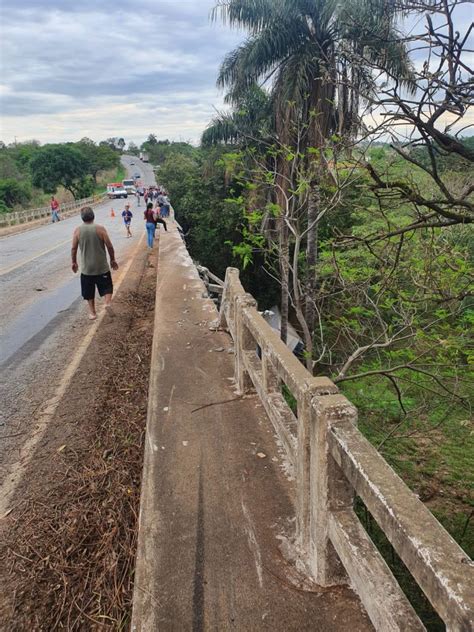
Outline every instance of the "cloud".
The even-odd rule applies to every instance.
[[[86,135],[98,141],[109,136],[122,136],[139,144],[151,131],[161,138],[197,140],[217,109],[223,108],[222,95],[214,86],[220,61],[245,37],[243,33],[221,25],[220,21],[210,21],[210,12],[218,0],[58,0],[4,0],[2,8],[1,51],[3,62],[0,93],[3,124],[0,137],[6,142],[36,138],[43,142],[76,140]],[[463,33],[469,20],[468,8],[458,5],[456,21],[457,26]],[[420,16],[403,26],[419,31],[425,16]]]
[[[72,140],[83,135],[80,122],[87,126],[88,134],[97,141],[107,135],[120,135],[141,142],[148,133],[155,132],[161,137],[187,134],[196,141],[214,112],[213,106],[221,107],[223,97],[215,87],[218,66],[227,51],[234,47],[243,36],[209,21],[209,13],[214,0],[194,0],[177,3],[166,0],[83,1],[79,3],[62,0],[20,0],[3,11],[2,56],[10,61],[3,73],[4,88],[1,93],[4,128],[1,135],[6,142],[27,137],[55,141]],[[128,120],[123,112],[132,113]]]

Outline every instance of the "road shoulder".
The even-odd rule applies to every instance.
[[[57,407],[16,491],[7,515],[0,520],[0,556],[5,562],[0,570],[1,584],[9,587],[0,595],[0,629],[11,632],[27,629],[91,629],[107,621],[117,628],[125,624],[130,609],[136,522],[139,502],[143,431],[145,422],[156,274],[156,256],[149,256],[144,247],[138,253],[113,302],[114,315],[104,318]]]

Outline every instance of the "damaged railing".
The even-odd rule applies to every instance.
[[[200,277],[204,284],[208,293],[216,304],[218,307],[220,305],[220,301],[223,293],[224,287],[224,282],[215,275],[205,267],[198,264],[196,264],[196,268],[198,272]]]
[[[238,269],[227,268],[220,314],[220,326],[229,330],[235,345],[235,377],[240,393],[255,388],[294,468],[296,479],[296,510],[298,545],[308,571],[317,583],[324,586],[350,583],[358,593],[376,630],[424,630],[423,625],[353,510],[355,493],[360,497],[406,566],[450,631],[465,632],[474,628],[474,566],[469,558],[416,496],[409,489],[356,427],[357,411],[328,378],[312,376],[302,365],[258,312],[255,300],[241,286]],[[284,384],[296,400],[296,413],[292,411],[281,393]]]

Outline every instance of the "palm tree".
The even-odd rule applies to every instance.
[[[271,127],[271,105],[269,97],[265,91],[255,84],[245,89],[243,93],[232,92],[227,95],[225,101],[233,106],[230,112],[221,112],[213,119],[204,132],[201,139],[201,143],[206,146],[222,143],[229,144],[239,144],[243,146],[252,145],[258,145],[262,139],[268,137]]]
[[[218,77],[218,85],[231,90],[231,94],[241,94],[250,86],[260,82],[269,83],[277,136],[281,145],[291,145],[293,124],[297,121],[306,126],[306,144],[321,149],[334,133],[350,135],[355,133],[361,87],[369,89],[371,81],[370,69],[364,66],[360,60],[365,59],[372,65],[384,68],[390,75],[409,80],[410,68],[406,52],[398,37],[394,27],[396,12],[394,0],[220,0],[214,10],[213,17],[221,16],[224,22],[247,30],[249,34],[244,43],[228,54],[222,63]],[[308,198],[306,263],[309,270],[306,307],[306,320],[312,332],[314,328],[315,269],[317,256],[317,232],[319,204],[319,185],[323,176],[321,163],[313,159],[310,166],[313,175],[311,181],[312,191]],[[286,339],[286,320],[285,307],[288,303],[288,230],[282,213],[281,230],[282,266],[282,339]],[[280,171],[282,175],[280,189],[288,185],[283,158]]]

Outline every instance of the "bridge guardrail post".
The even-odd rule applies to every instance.
[[[338,393],[338,388],[332,381],[325,377],[312,377],[303,392],[297,399],[297,463],[296,472],[297,488],[296,492],[297,526],[297,535],[299,548],[306,561],[309,557],[311,546],[311,501],[311,480],[310,476],[311,470],[311,428],[313,401],[313,397]]]
[[[274,392],[279,391],[281,383],[281,381],[278,377],[278,375],[269,357],[269,353],[268,348],[262,347],[261,350],[262,380],[265,393],[268,394]]]
[[[316,582],[323,586],[343,584],[348,582],[345,570],[329,538],[329,516],[331,512],[352,508],[354,499],[354,490],[329,452],[328,434],[332,425],[344,420],[356,425],[357,421],[357,410],[343,395],[334,395],[316,396],[312,399],[310,431],[311,464],[310,475],[310,570]]]
[[[246,307],[258,307],[255,300],[250,294],[236,295],[234,299],[235,313],[235,327],[236,333],[235,342],[235,379],[239,393],[243,394],[252,389],[253,385],[250,377],[245,367],[245,352],[255,349],[256,344],[244,321],[243,309]]]
[[[229,309],[233,309],[234,306],[230,304],[232,299],[232,282],[235,277],[238,281],[239,275],[239,270],[235,268],[229,267],[226,270],[224,287],[219,314],[218,326],[222,329],[231,329],[230,324],[228,321],[228,315]]]

